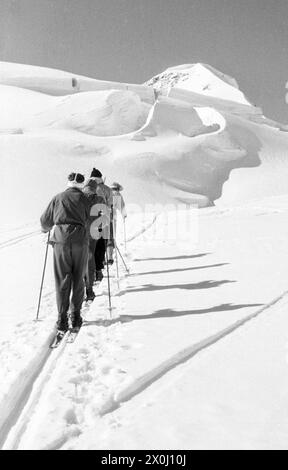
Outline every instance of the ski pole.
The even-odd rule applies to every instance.
[[[42,296],[43,287],[46,269],[48,253],[48,251],[50,240],[50,232],[49,230],[48,234],[46,246],[46,250],[45,254],[44,265],[43,270],[41,283],[39,296],[37,312],[36,319],[37,322],[39,318],[39,316],[40,308]]]
[[[117,244],[115,244],[116,251],[118,252],[120,257],[122,261],[124,266],[127,273],[130,274],[130,270],[128,269],[127,264],[126,264],[124,259],[119,249]]]
[[[116,220],[113,213],[113,231],[112,235],[113,239],[113,245],[115,252],[116,269],[117,277],[117,281],[118,289],[120,289],[119,276],[119,269],[118,254],[116,248],[117,245],[116,240]]]
[[[107,272],[108,290],[109,306],[110,316],[112,320],[112,311],[111,294],[110,277],[109,267],[107,251],[107,247],[105,252],[106,256],[106,260]]]
[[[124,239],[125,253],[127,253],[127,243],[126,228],[126,221],[124,217],[123,221],[124,227]]]
[[[116,243],[114,239],[115,251],[115,257],[116,265],[117,281],[118,288],[120,291],[119,274],[119,270],[118,253],[116,247]]]

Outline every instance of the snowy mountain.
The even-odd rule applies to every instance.
[[[162,94],[168,94],[171,88],[175,88],[202,94],[208,96],[234,101],[240,104],[251,105],[251,104],[240,90],[236,80],[208,65],[197,63],[199,64],[180,65],[182,66],[168,68],[166,71],[154,77],[145,84],[152,87]]]
[[[261,110],[250,104],[238,87],[236,81],[210,67],[199,64],[172,68],[144,85],[130,85],[91,79],[55,70],[1,62],[0,67],[0,98],[3,105],[0,110],[0,145],[2,164],[5,174],[4,191],[11,196],[13,208],[2,207],[7,225],[11,223],[11,213],[22,207],[17,224],[36,218],[50,195],[62,188],[67,173],[73,168],[88,175],[92,166],[100,166],[110,181],[118,179],[125,185],[128,201],[143,205],[152,202],[168,203],[173,201],[192,203],[201,207],[216,203],[232,203],[261,197],[264,191],[266,196],[286,193],[287,189],[285,170],[279,173],[278,164],[286,168],[285,158],[288,136],[280,131],[281,127],[263,116]],[[11,169],[17,167],[18,171],[13,176],[15,185],[20,185],[27,168],[31,168],[29,188],[17,199],[10,184]],[[36,199],[31,197],[32,192],[40,196]],[[41,175],[47,176],[43,182]],[[245,189],[242,183],[245,179]]]
[[[4,85],[14,86],[44,93],[56,96],[88,91],[115,90],[128,90],[137,92],[141,97],[142,100],[150,103],[154,101],[154,92],[147,87],[135,84],[129,84],[116,82],[112,82],[94,79],[71,73],[59,70],[36,66],[4,62],[0,62],[0,83]]]
[[[51,69],[1,62],[0,67],[0,142],[1,182],[0,274],[1,288],[0,309],[0,448],[7,449],[249,449],[287,449],[287,344],[288,185],[288,137],[285,126],[270,120],[244,96],[235,80],[207,65],[196,64],[173,67],[142,85],[107,82]],[[127,224],[127,251],[123,240],[124,228],[119,219],[117,241],[131,272],[128,276],[121,259],[119,277],[114,263],[111,273],[112,311],[108,309],[108,286],[105,278],[92,306],[83,310],[85,323],[74,345],[64,343],[57,351],[49,351],[56,315],[52,252],[49,248],[39,323],[35,321],[47,237],[39,231],[39,217],[53,195],[65,188],[68,171],[89,173],[94,165],[102,170],[109,183],[115,180],[123,184],[128,213]],[[183,203],[193,204],[193,208],[183,210]]]

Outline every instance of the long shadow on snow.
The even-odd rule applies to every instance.
[[[132,260],[135,262],[148,261],[163,261],[178,260],[191,259],[203,257],[208,255],[212,253],[199,253],[201,254],[193,255],[186,255],[171,257],[169,257],[143,258],[136,259]]]
[[[194,270],[198,270],[225,266],[229,264],[230,263],[217,263],[219,264],[209,265],[199,266],[187,268],[183,268],[167,270],[163,270],[146,272],[138,272],[129,275],[129,277],[141,276],[146,275],[162,274],[171,273],[182,272],[186,272]]]
[[[169,318],[178,317],[190,315],[200,315],[220,312],[224,312],[237,310],[245,308],[259,307],[265,304],[254,303],[256,304],[224,304],[217,306],[205,309],[181,311],[171,310],[173,309],[167,309],[159,310],[154,313],[150,315],[128,315],[126,316],[124,315],[119,318],[124,320],[121,321],[132,321],[137,320],[150,319]]]
[[[104,403],[100,412],[100,416],[103,416],[116,410],[124,403],[128,401],[135,396],[138,395],[163,377],[178,366],[187,362],[203,350],[212,346],[245,325],[249,322],[258,317],[265,311],[284,297],[288,293],[286,292],[269,303],[263,306],[249,315],[235,322],[231,325],[222,330],[217,332],[206,338],[185,348],[172,356],[141,376],[137,377],[133,382],[129,384],[117,393],[109,397],[109,399]]]
[[[109,327],[114,324],[119,323],[127,323],[139,320],[145,320],[165,318],[172,318],[185,316],[192,315],[197,315],[210,314],[214,313],[221,312],[233,311],[245,308],[260,307],[265,304],[261,304],[256,303],[254,304],[221,304],[214,307],[206,308],[206,309],[175,311],[177,310],[167,309],[159,310],[149,315],[120,315],[119,317],[109,320],[104,320],[84,321],[83,326],[98,326]]]
[[[210,281],[205,281],[197,283],[187,284],[165,285],[155,285],[151,284],[145,285],[139,288],[134,289],[129,287],[125,292],[119,294],[119,297],[131,293],[162,291],[175,289],[182,290],[196,290],[213,288],[218,287],[225,284],[237,282],[236,281],[228,280],[216,281],[208,280]]]

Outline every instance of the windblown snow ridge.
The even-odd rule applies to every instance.
[[[137,94],[144,102],[153,103],[155,100],[154,90],[147,86],[143,85],[123,83],[99,80],[59,70],[36,66],[4,62],[0,62],[0,84],[7,85],[27,89],[51,95],[64,95],[82,92],[113,90],[131,91]]]

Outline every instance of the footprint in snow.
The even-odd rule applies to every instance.
[[[101,370],[102,374],[104,375],[108,375],[112,369],[113,368],[109,365],[106,365],[102,367]]]
[[[65,412],[64,419],[68,425],[76,425],[78,424],[78,420],[74,409],[72,408],[70,409],[69,409]]]
[[[81,348],[80,350],[79,348],[79,353],[82,355],[89,355],[90,351],[86,348]]]

